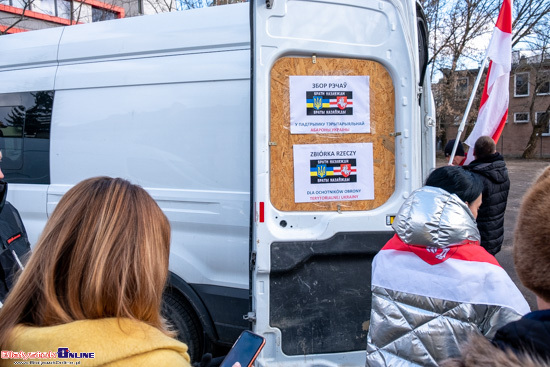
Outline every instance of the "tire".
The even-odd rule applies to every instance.
[[[173,290],[169,288],[164,292],[163,297],[162,314],[177,333],[177,339],[185,343],[188,347],[188,353],[192,362],[200,361],[203,353],[202,333],[202,329],[194,311],[187,301],[181,296]]]

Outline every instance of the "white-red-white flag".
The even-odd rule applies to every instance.
[[[491,136],[496,143],[501,134],[507,119],[509,99],[509,78],[511,67],[512,12],[512,0],[503,0],[503,3],[497,21],[487,52],[487,57],[491,60],[489,66],[481,101],[477,120],[473,130],[465,142],[471,149],[464,164],[470,163],[474,159],[473,154],[473,147],[478,138],[482,136]]]
[[[508,308],[522,315],[530,312],[530,308],[522,294],[503,268],[499,264],[495,257],[482,248],[478,242],[470,242],[444,248],[430,248],[405,244],[395,234],[374,258],[372,265],[372,285],[401,292],[462,303],[492,305],[496,305]]]

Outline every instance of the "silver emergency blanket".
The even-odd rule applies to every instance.
[[[495,334],[496,330],[507,323],[518,319],[520,315],[512,309],[498,305],[463,303],[419,295],[377,286],[372,284],[372,309],[367,344],[367,355],[366,366],[437,366],[443,359],[459,356],[460,343],[465,342],[470,334],[476,332],[490,338]],[[412,194],[404,203],[394,221],[393,228],[404,243],[417,246],[443,248],[463,242],[464,240],[479,241],[480,237],[474,218],[467,205],[456,196],[438,188],[424,186]],[[388,272],[402,273],[405,278],[408,273],[390,261],[388,266],[373,268],[373,272],[378,271],[377,275],[388,279]],[[484,283],[480,280],[478,289],[471,292],[483,291]],[[425,275],[430,282],[430,273],[426,271]],[[444,279],[439,278],[433,280],[442,283]]]

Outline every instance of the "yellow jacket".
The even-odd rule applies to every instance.
[[[13,366],[15,361],[25,361],[24,356],[31,357],[26,361],[38,361],[30,364],[50,365],[108,366],[112,367],[131,366],[179,366],[190,367],[190,358],[187,352],[188,347],[183,343],[167,336],[157,329],[142,322],[128,319],[106,318],[108,319],[84,320],[48,327],[36,327],[17,325],[12,332],[10,341],[7,348],[3,348],[0,362],[0,366]],[[43,353],[38,358],[36,352]],[[36,353],[31,356],[27,353]]]

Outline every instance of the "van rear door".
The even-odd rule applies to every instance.
[[[392,235],[391,222],[403,201],[422,181],[420,106],[418,102],[419,70],[416,25],[416,10],[414,1],[337,0],[317,1],[287,0],[260,0],[251,3],[253,61],[252,80],[253,145],[252,166],[254,210],[252,252],[252,318],[255,331],[265,335],[267,342],[256,364],[262,366],[308,365],[323,366],[364,365],[366,341],[370,315],[370,283],[372,258]]]

